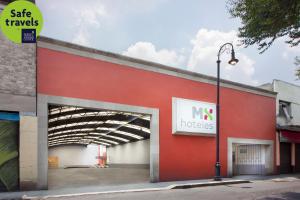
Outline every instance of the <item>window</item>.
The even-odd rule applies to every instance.
[[[292,119],[291,110],[291,103],[283,101],[279,101],[279,116],[284,117],[289,120]]]

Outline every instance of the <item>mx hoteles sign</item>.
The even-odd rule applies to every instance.
[[[201,135],[214,136],[216,133],[216,105],[212,103],[205,102],[172,97],[172,134],[197,135]]]

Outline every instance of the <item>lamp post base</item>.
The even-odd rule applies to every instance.
[[[221,167],[220,163],[218,162],[216,162],[215,169],[215,174],[214,181],[221,181],[222,180],[220,171]]]

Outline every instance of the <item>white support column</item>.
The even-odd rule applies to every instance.
[[[20,116],[20,131],[19,150],[20,154],[19,156],[20,164],[19,169],[20,167],[20,189],[23,190],[29,190],[36,189],[37,179],[37,117],[33,116]]]

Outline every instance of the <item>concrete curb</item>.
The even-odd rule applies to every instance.
[[[209,182],[199,183],[183,184],[178,184],[176,185],[172,188],[170,189],[186,189],[198,187],[215,186],[224,185],[235,184],[250,183],[252,181],[246,180],[229,180],[231,181],[226,181],[214,182],[216,181]]]
[[[213,181],[209,182],[189,183],[181,184],[173,184],[165,187],[151,188],[138,189],[122,190],[112,191],[92,192],[81,193],[71,194],[56,195],[38,196],[32,196],[32,197],[24,195],[21,199],[30,200],[38,200],[54,198],[65,197],[81,196],[85,195],[89,195],[110,194],[124,193],[139,192],[144,192],[157,191],[161,191],[175,189],[184,189],[200,187],[215,186],[223,185],[236,184],[249,183],[252,181],[246,180],[231,180],[227,181],[223,181],[217,182]]]

